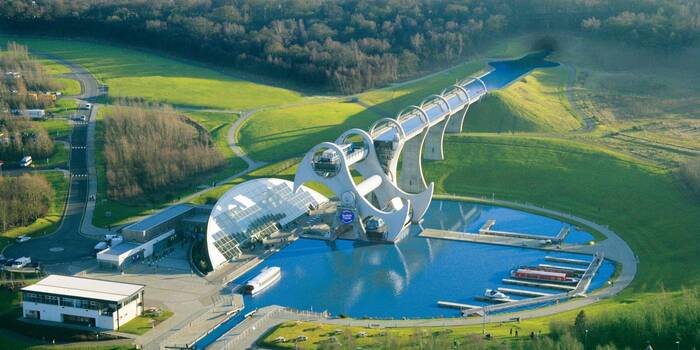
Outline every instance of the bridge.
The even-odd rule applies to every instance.
[[[489,73],[478,77],[474,77],[457,83],[438,94],[429,96],[418,105],[409,106],[400,112],[396,118],[383,118],[374,123],[368,132],[357,128],[346,131],[334,142],[324,142],[312,148],[302,161],[294,179],[295,190],[305,183],[316,182],[324,184],[334,192],[340,200],[338,211],[342,213],[336,220],[335,228],[346,225],[353,226],[357,239],[396,242],[405,236],[411,223],[419,224],[431,201],[435,185],[426,183],[421,166],[422,159],[444,160],[443,142],[445,133],[460,133],[469,107],[489,92],[484,79]],[[352,176],[359,173],[363,181],[356,183]]]

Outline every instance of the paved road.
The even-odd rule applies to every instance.
[[[88,123],[75,123],[70,138],[71,147],[69,164],[70,178],[68,200],[63,218],[59,227],[52,235],[36,238],[24,243],[12,245],[6,248],[3,254],[8,257],[15,258],[22,256],[31,256],[34,261],[44,264],[63,262],[78,259],[92,255],[94,246],[96,242],[81,235],[80,229],[89,193],[87,151]],[[71,69],[73,72],[64,76],[79,80],[82,88],[81,93],[77,98],[91,101],[99,95],[98,84],[92,75],[83,68],[72,63],[54,56],[42,53],[37,54],[58,61]],[[94,122],[96,107],[90,113],[89,122]]]
[[[241,125],[255,113],[258,111],[256,110],[252,110],[243,113],[241,117],[233,123],[229,129],[228,134],[228,144],[231,149],[235,155],[239,157],[247,163],[248,167],[245,172],[252,171],[266,164],[263,162],[257,162],[250,158],[241,147],[237,145],[236,138],[236,132]]]

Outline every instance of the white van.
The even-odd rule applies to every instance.
[[[14,268],[21,268],[25,267],[32,262],[30,257],[21,257],[16,259],[15,259],[11,267]]]
[[[26,156],[22,158],[19,165],[21,166],[19,167],[29,167],[32,163],[33,161],[31,156]]]

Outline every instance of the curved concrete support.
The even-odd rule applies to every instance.
[[[463,124],[470,106],[471,104],[471,97],[467,89],[466,89],[460,85],[454,85],[454,87],[459,89],[464,92],[467,98],[468,103],[460,111],[456,111],[456,113],[450,117],[445,128],[445,132],[452,133],[461,133],[463,128]]]
[[[426,137],[424,147],[425,151],[424,158],[430,160],[444,160],[444,135],[449,121],[453,118],[449,117],[451,118],[446,118],[429,129]]]
[[[402,198],[405,202],[409,202],[411,207],[411,221],[415,223],[419,222],[427,210],[432,198],[434,186],[432,183],[423,191],[419,193],[408,193],[404,191],[397,186],[396,178],[384,172],[379,160],[370,134],[360,129],[351,129],[342,134],[336,141],[336,143],[343,143],[350,135],[358,135],[362,137],[366,144],[369,144],[368,153],[364,161],[353,164],[352,168],[358,172],[365,178],[377,175],[382,176],[382,184],[376,189],[373,192],[381,206],[386,206],[394,198]],[[401,149],[396,154],[394,164],[398,161]]]
[[[406,225],[409,221],[409,214],[411,210],[411,206],[409,202],[399,209],[390,211],[384,211],[377,208],[364,197],[360,193],[352,178],[347,158],[341,148],[334,143],[324,142],[312,148],[303,159],[295,176],[294,183],[294,190],[297,191],[302,184],[314,181],[322,183],[329,187],[337,195],[342,195],[347,192],[353,193],[355,200],[355,209],[358,216],[355,220],[359,222],[361,239],[366,239],[362,222],[363,219],[372,216],[380,218],[385,222],[387,229],[387,237],[400,237],[406,228]],[[340,170],[335,176],[329,177],[324,177],[318,174],[314,171],[312,163],[314,154],[325,148],[335,151],[339,156],[340,166]]]
[[[425,103],[433,100],[434,99],[440,99],[447,108],[443,108],[443,112],[448,112],[448,116],[441,121],[429,128],[428,133],[426,137],[424,146],[425,150],[424,158],[431,160],[444,160],[443,144],[445,128],[453,113],[448,101],[441,95],[432,95],[421,102],[421,109]]]
[[[405,155],[402,159],[401,164],[401,169],[399,173],[398,183],[400,188],[409,193],[416,193],[423,192],[427,187],[422,170],[422,163],[421,165],[423,144],[428,133],[429,128],[424,128],[420,134],[405,142],[402,151]]]

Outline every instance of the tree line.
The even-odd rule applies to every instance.
[[[55,145],[44,128],[38,126],[25,117],[9,116],[0,116],[0,160],[9,161],[18,161],[25,156],[30,155],[34,158],[49,158],[53,153]]]
[[[568,31],[609,37],[628,43],[657,47],[666,50],[687,46],[696,41],[700,33],[700,4],[694,0],[471,0],[426,1],[422,0],[273,0],[150,0],[92,0],[34,1],[10,0],[0,3],[0,26],[14,32],[89,36],[120,41],[173,52],[216,63],[254,70],[270,75],[345,92],[353,92],[380,85],[455,62],[474,52],[478,44],[516,34],[535,31]]]
[[[25,174],[19,177],[10,177],[6,176],[0,177],[0,232],[4,232],[13,227],[24,226],[31,224],[37,219],[46,215],[55,196],[53,189],[44,176]]]
[[[183,187],[192,183],[197,176],[217,168],[223,164],[223,157],[213,148],[209,135],[193,126],[186,118],[170,108],[133,104],[111,107],[104,120],[104,154],[108,187],[108,196],[113,199],[132,198],[166,191],[172,187]]]

